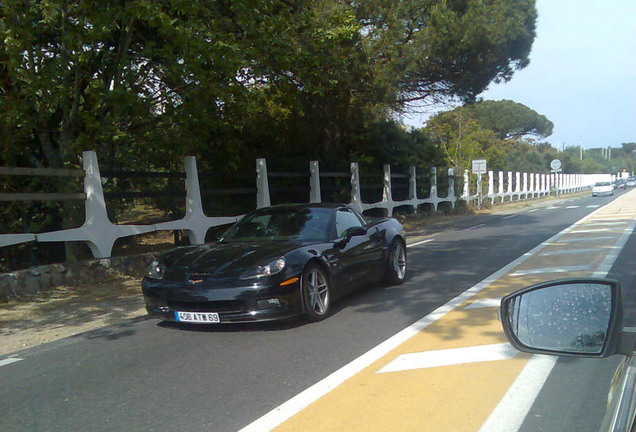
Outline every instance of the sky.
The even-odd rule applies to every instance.
[[[538,13],[536,36],[530,56],[530,65],[516,73],[508,83],[493,84],[479,97],[490,100],[509,99],[523,104],[544,115],[554,123],[553,134],[545,139],[555,147],[581,145],[585,148],[618,147],[625,142],[636,142],[636,0],[537,0],[536,6]],[[408,125],[420,127],[426,117],[414,116],[403,120]]]

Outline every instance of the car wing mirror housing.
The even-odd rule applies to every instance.
[[[336,246],[340,248],[344,248],[349,241],[350,241],[352,237],[366,235],[367,233],[367,228],[360,226],[355,226],[348,229],[344,238],[336,242]]]
[[[352,227],[348,230],[347,237],[350,238],[355,236],[359,236],[366,235],[367,231],[366,227],[360,226],[355,226],[353,227]]]
[[[621,284],[616,280],[589,278],[587,279],[566,279],[544,282],[524,288],[504,297],[501,302],[500,315],[505,335],[514,347],[523,352],[564,356],[595,357],[606,357],[616,354],[633,355],[636,333],[623,328],[622,293]]]

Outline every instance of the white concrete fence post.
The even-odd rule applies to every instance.
[[[512,188],[512,171],[508,171],[508,188],[506,194],[509,198],[510,196],[510,201],[512,201],[512,197],[513,193]]]
[[[85,221],[82,227],[40,234],[36,234],[36,241],[41,242],[56,242],[81,241],[87,244],[95,258],[110,258],[114,243],[119,238],[155,231],[155,225],[115,225],[108,218],[96,153],[92,151],[84,151],[83,156],[83,168],[86,174],[84,178],[84,189],[86,194],[85,207]]]
[[[415,214],[417,213],[418,206],[417,201],[418,201],[417,192],[417,182],[416,167],[412,165],[409,168],[409,192],[408,199],[411,203],[411,205]]]
[[[208,217],[204,213],[197,167],[195,156],[186,156],[184,160],[184,165],[186,176],[185,186],[186,194],[185,216],[179,220],[166,222],[155,225],[156,230],[160,231],[165,230],[185,230],[188,236],[190,243],[194,245],[199,245],[204,243],[206,234],[211,227],[228,224],[235,222],[241,218],[241,216],[225,217]]]
[[[360,212],[364,211],[363,210],[361,198],[360,188],[359,169],[357,162],[350,163],[351,179],[351,204],[354,208]]]
[[[449,168],[448,171],[448,190],[447,197],[450,201],[453,208],[455,207],[455,204],[457,200],[455,193],[455,169],[453,168]]]
[[[257,209],[270,206],[271,205],[269,188],[268,181],[268,175],[267,170],[266,159],[260,158],[256,160],[257,187]]]
[[[383,189],[382,202],[385,204],[387,211],[389,217],[392,217],[393,209],[394,204],[392,199],[391,182],[391,166],[388,164],[384,164],[383,169]]]
[[[534,173],[530,173],[528,174],[529,178],[529,196],[530,198],[534,198],[535,194],[535,190],[534,179],[535,178]]]
[[[436,166],[431,168],[430,183],[431,183],[429,200],[431,200],[435,212],[437,212],[439,203],[437,183],[437,170]]]
[[[319,172],[319,161],[310,161],[310,203],[321,203],[320,173]]]

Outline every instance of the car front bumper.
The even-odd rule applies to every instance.
[[[201,284],[201,286],[182,283],[166,282],[145,278],[142,282],[142,289],[148,315],[166,320],[179,322],[175,312],[187,312],[218,313],[221,323],[260,322],[291,319],[300,316],[302,312],[299,281],[282,286],[278,284],[256,284],[249,286],[226,287],[222,288]]]
[[[613,190],[598,190],[594,191],[593,189],[592,194],[592,196],[610,196],[614,194]]]

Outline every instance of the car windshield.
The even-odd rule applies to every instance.
[[[278,240],[327,241],[331,237],[332,223],[332,210],[327,208],[294,208],[284,207],[264,209],[257,211],[248,215],[228,230],[223,237],[223,241],[244,241],[257,239]]]
[[[597,186],[609,186],[612,185],[608,182],[598,182],[594,185]]]

